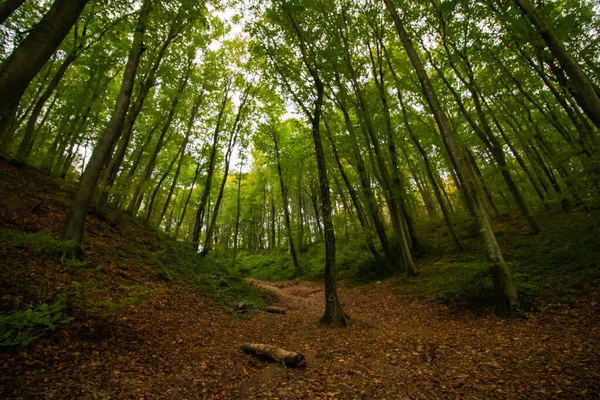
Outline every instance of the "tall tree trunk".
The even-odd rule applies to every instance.
[[[145,223],[148,224],[150,220],[154,207],[155,202],[157,195],[161,188],[163,183],[166,179],[170,173],[174,164],[180,157],[181,150],[178,151],[174,158],[172,159],[167,168],[163,173],[161,177],[158,181],[150,197],[150,200],[146,209]],[[183,144],[180,148],[183,150]]]
[[[371,252],[376,259],[379,258],[379,254],[372,240],[372,233],[365,213],[357,193],[349,179],[339,156],[335,142],[326,120],[325,119],[326,134],[332,148],[334,156],[343,180],[350,195],[352,201],[356,210],[359,221],[368,246]],[[388,261],[393,262],[393,259]]]
[[[358,147],[358,143],[356,139],[356,134],[350,117],[345,98],[346,94],[344,88],[338,80],[338,86],[341,92],[340,97],[337,103],[343,115],[346,128],[351,138],[354,157],[356,165],[355,167],[359,177],[361,187],[366,199],[367,208],[384,253],[390,264],[395,265],[398,261],[396,256],[392,250],[388,240],[387,235],[379,214],[379,208],[373,194],[366,170],[363,158]]]
[[[269,247],[270,251],[276,248],[276,232],[275,228],[276,224],[275,203],[274,198],[274,193],[273,187],[271,187],[270,196],[270,217],[271,215],[270,224]]]
[[[247,102],[250,95],[251,87],[248,85],[244,93],[233,125],[231,131],[227,151],[225,157],[225,170],[215,205],[213,215],[207,230],[203,248],[201,254],[203,257],[207,255],[210,250],[213,237],[215,233],[217,220],[219,213],[220,206],[229,172],[231,156],[235,147],[239,133],[240,125],[244,117]]]
[[[387,188],[389,197],[391,201],[390,208],[390,213],[396,233],[401,246],[406,271],[409,276],[414,276],[418,274],[412,258],[412,250],[417,247],[417,240],[412,227],[413,225],[407,210],[404,196],[406,193],[398,164],[398,158],[395,141],[390,112],[388,104],[384,80],[383,65],[381,54],[382,48],[378,45],[375,50],[378,56],[377,65],[370,50],[372,63],[373,77],[378,90],[379,98],[382,106],[387,136],[388,148],[390,155],[392,167],[391,173],[388,172],[384,165],[378,162],[382,176]],[[379,144],[372,143],[377,155]],[[377,156],[379,162],[379,157],[383,158],[382,154]],[[373,141],[374,135],[370,135]]]
[[[594,124],[600,129],[600,95],[596,92],[592,83],[572,56],[566,50],[563,45],[558,39],[549,25],[538,11],[534,7],[529,0],[513,0],[532,23],[537,31],[546,43],[548,47],[570,80],[572,85],[576,89],[573,93],[579,105]]]
[[[31,151],[37,120],[45,104],[57,87],[68,68],[76,59],[76,53],[71,51],[67,56],[57,71],[49,85],[37,101],[32,111],[26,126],[25,134],[19,145],[15,158],[15,162],[21,165],[25,163]]]
[[[167,37],[159,49],[151,67],[140,87],[138,95],[128,112],[123,126],[123,130],[115,152],[103,174],[100,194],[97,201],[97,206],[102,209],[108,201],[109,190],[113,185],[116,179],[125,156],[128,146],[130,142],[136,120],[141,112],[146,99],[151,89],[155,84],[156,74],[166,54],[168,48],[173,41],[181,32],[181,27],[175,18],[171,23]]]
[[[204,215],[205,210],[210,193],[215,166],[219,134],[221,130],[225,109],[229,100],[230,83],[227,83],[218,116],[213,137],[213,141],[211,151],[209,158],[205,185],[196,214],[196,215],[192,238],[192,245],[194,250],[198,251],[200,244],[200,235],[203,223]]]
[[[238,176],[238,188],[236,202],[236,211],[234,232],[234,236],[233,240],[234,242],[233,247],[232,264],[232,268],[235,268],[238,246],[238,238],[240,221],[241,201],[241,185],[242,179],[243,163],[244,159],[242,157],[240,163],[240,168]],[[241,151],[240,154],[241,157]]]
[[[383,0],[392,18],[399,36],[422,86],[423,93],[437,122],[444,144],[452,160],[455,165],[465,192],[469,192],[471,198],[474,215],[480,234],[483,236],[487,258],[491,265],[491,272],[500,307],[512,312],[520,310],[516,288],[512,279],[508,266],[505,262],[489,221],[486,215],[474,182],[472,172],[465,161],[464,156],[452,130],[447,117],[443,110],[425,69],[416,51],[392,0]]]
[[[168,208],[169,204],[180,174],[187,146],[192,130],[194,123],[196,120],[198,110],[202,101],[203,94],[200,94],[196,96],[190,117],[184,142],[179,160],[178,165],[166,198],[165,202],[158,219],[156,226],[160,226],[161,223]]]
[[[0,142],[15,119],[15,113],[22,96],[32,80],[39,72],[57,49],[77,20],[83,9],[89,0],[55,0],[49,10],[43,17],[40,22],[32,28],[27,36],[6,60],[0,65]]]
[[[137,213],[141,203],[142,198],[139,194],[144,192],[146,184],[151,177],[153,171],[159,154],[164,144],[164,138],[167,132],[170,128],[175,115],[180,98],[187,85],[189,77],[191,65],[191,59],[187,66],[188,67],[172,101],[166,121],[161,132],[154,150],[151,155],[142,174],[140,181],[137,186],[127,210],[131,215],[135,216]]]
[[[293,233],[290,220],[287,188],[284,183],[283,174],[281,164],[281,159],[278,138],[278,133],[277,133],[275,125],[272,126],[272,137],[274,144],[277,163],[277,168],[284,213],[284,218],[289,244],[289,248],[294,264],[296,277],[302,276],[302,271],[298,260],[293,238]]]
[[[102,169],[111,153],[115,142],[118,138],[126,112],[129,106],[131,93],[133,88],[140,57],[144,49],[143,40],[151,8],[151,0],[144,0],[136,28],[132,45],[123,77],[120,91],[110,120],[106,129],[95,147],[89,162],[81,178],[61,234],[61,239],[75,242],[79,248],[83,237],[86,219],[92,198],[98,182]]]
[[[311,61],[303,33],[295,19],[288,3],[283,3],[283,9],[291,23],[298,39],[302,55],[302,59],[312,78],[316,92],[313,115],[308,115],[312,126],[312,133],[315,149],[321,197],[326,252],[325,269],[325,293],[326,307],[321,322],[330,326],[347,325],[347,315],[342,308],[337,293],[335,270],[336,257],[335,236],[332,218],[332,210],[325,155],[320,133],[320,123],[324,93],[324,86],[316,69]]]
[[[193,180],[192,179],[192,184],[189,191],[185,201],[184,206],[182,210],[181,215],[178,221],[175,233],[175,238],[177,238],[178,237],[180,228],[184,219],[189,202],[194,189],[194,187],[200,171],[201,163],[197,161],[197,164]]]

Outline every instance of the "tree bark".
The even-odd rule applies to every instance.
[[[367,218],[357,193],[347,175],[344,167],[340,159],[335,142],[328,125],[325,120],[326,133],[333,151],[334,158],[336,161],[339,170],[350,196],[356,210],[360,225],[363,230],[367,244],[371,252],[376,259],[379,258],[379,254],[374,244],[371,236],[372,234]]]
[[[158,219],[156,226],[160,226],[168,208],[169,204],[180,174],[183,163],[184,158],[187,147],[192,130],[193,125],[196,120],[198,110],[202,101],[203,95],[199,93],[195,99],[187,129],[186,135],[176,171],[174,176],[166,198],[165,202]]]
[[[125,156],[131,137],[135,123],[142,110],[145,100],[151,89],[155,84],[156,74],[166,54],[168,48],[173,41],[181,32],[179,25],[175,19],[171,23],[167,37],[160,48],[149,71],[140,87],[138,95],[134,103],[130,108],[127,114],[120,139],[116,150],[107,167],[104,172],[101,187],[101,191],[98,197],[97,206],[100,208],[104,207],[108,201],[109,190],[113,185],[116,179]]]
[[[132,45],[123,77],[120,91],[110,121],[102,136],[95,147],[89,162],[83,174],[62,230],[61,239],[74,242],[80,247],[84,232],[85,224],[92,197],[97,186],[102,169],[110,155],[115,142],[118,138],[125,115],[129,106],[131,95],[140,58],[143,51],[143,39],[151,8],[151,0],[144,0],[136,27]]]
[[[242,180],[243,162],[245,159],[241,158],[239,174],[238,175],[238,184],[236,202],[236,213],[235,217],[234,238],[232,262],[232,268],[235,268],[238,246],[238,239],[240,222],[241,200],[241,184]],[[264,196],[263,198],[263,206],[264,204]],[[241,157],[241,151],[240,154]],[[264,211],[264,205],[263,208]]]
[[[200,171],[201,163],[197,161],[197,164],[193,180],[192,179],[192,184],[189,191],[185,201],[184,206],[182,210],[181,215],[178,221],[175,233],[175,238],[177,238],[178,237],[180,228],[184,219],[185,215],[195,184]]]
[[[287,188],[284,183],[282,167],[281,166],[281,158],[277,131],[275,126],[272,126],[272,137],[274,144],[277,163],[277,168],[283,205],[284,217],[289,244],[289,248],[294,264],[296,277],[303,275],[298,260],[293,237],[293,233],[291,227],[289,208],[289,204]]]
[[[164,137],[170,128],[175,115],[180,98],[188,82],[191,65],[191,59],[188,65],[188,67],[173,99],[167,117],[155,148],[150,157],[143,172],[127,210],[131,215],[135,216],[137,213],[141,203],[142,197],[140,194],[145,190],[146,183],[150,178],[154,169],[158,156],[163,146]]]
[[[251,87],[249,85],[245,91],[234,122],[231,131],[227,151],[225,157],[225,170],[216,201],[212,218],[208,226],[204,243],[201,254],[204,258],[208,253],[210,251],[212,239],[215,232],[216,224],[219,213],[220,206],[229,172],[231,156],[237,141],[241,122],[244,116],[247,101],[250,94]]]
[[[15,162],[21,165],[25,163],[31,151],[34,137],[36,123],[41,112],[45,104],[59,84],[61,80],[68,68],[76,59],[76,53],[71,51],[67,56],[57,71],[52,80],[49,84],[46,89],[37,101],[32,111],[27,123],[24,137],[21,141],[15,157]]]

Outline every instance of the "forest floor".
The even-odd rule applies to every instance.
[[[131,247],[122,247],[127,240],[152,248],[155,239],[146,230],[91,215],[86,234],[89,239],[85,248],[89,265],[67,265],[24,244],[15,244],[15,236],[0,237],[0,293],[24,293],[24,302],[50,298],[56,294],[74,290],[72,310],[65,311],[76,319],[26,345],[0,349],[0,397],[11,399],[196,399],[268,399],[565,399],[600,398],[600,328],[598,287],[584,297],[564,306],[542,305],[524,319],[507,319],[490,313],[476,314],[427,299],[398,295],[398,278],[356,286],[340,283],[340,299],[351,318],[347,328],[331,329],[317,325],[325,304],[321,282],[289,281],[274,283],[248,279],[255,288],[271,293],[269,303],[288,309],[287,314],[271,314],[253,308],[242,314],[182,281],[169,281],[153,264],[162,250],[140,252],[142,258],[131,259]],[[69,198],[34,172],[27,175],[0,162],[0,229],[34,234],[42,229],[58,232]],[[307,368],[293,369],[247,355],[239,347],[246,342],[271,344],[306,355]],[[98,313],[99,305],[113,307],[112,312]],[[6,300],[0,306],[7,310]]]
[[[183,290],[162,290],[145,303],[132,309],[101,331],[80,328],[62,331],[52,342],[40,342],[19,353],[1,356],[2,375],[0,383],[4,388],[19,387],[7,398],[82,398],[86,399],[141,398],[179,399],[208,398],[239,399],[254,398],[287,399],[492,399],[598,398],[600,394],[600,326],[596,305],[587,305],[557,313],[545,312],[530,315],[527,320],[507,320],[496,316],[476,317],[469,313],[458,314],[438,304],[401,300],[394,292],[391,281],[340,290],[344,307],[352,317],[347,328],[333,329],[321,327],[316,323],[323,310],[323,293],[319,284],[307,282],[282,282],[277,285],[253,280],[256,285],[277,294],[276,304],[289,310],[286,314],[254,313],[244,318],[234,316],[196,294]],[[238,347],[245,342],[266,343],[304,354],[308,360],[305,369],[291,369],[244,354]]]

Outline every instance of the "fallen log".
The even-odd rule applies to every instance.
[[[279,307],[273,306],[269,306],[265,308],[265,311],[271,313],[284,314],[288,311],[286,309]]]
[[[297,368],[306,366],[306,358],[301,354],[288,351],[274,346],[265,344],[260,344],[244,343],[240,348],[247,353],[274,361],[282,364],[288,367]]]

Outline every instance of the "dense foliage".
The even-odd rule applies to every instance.
[[[600,125],[600,12],[592,0],[530,2],[526,0],[430,0],[426,1],[274,0],[269,2],[40,0],[25,2],[2,19],[0,83],[0,153],[18,165],[27,164],[79,185],[60,239],[80,245],[88,212],[119,208],[206,255],[212,254],[229,269],[271,278],[326,275],[328,323],[345,323],[335,292],[335,265],[373,278],[404,270],[410,277],[419,273],[415,260],[431,248],[418,225],[443,220],[457,250],[485,249],[476,265],[489,269],[501,308],[519,311],[517,291],[492,227],[514,213],[520,217],[512,222],[537,235],[542,231],[538,219],[547,214],[595,209],[600,202],[598,136]],[[474,242],[456,224],[470,219],[481,240]],[[37,37],[49,14],[57,30]],[[81,6],[81,15],[61,15],[61,8]],[[66,245],[65,256],[80,256],[80,250]],[[28,39],[37,40],[39,50],[30,50]]]

